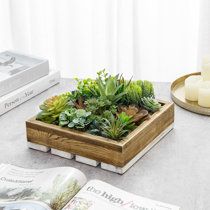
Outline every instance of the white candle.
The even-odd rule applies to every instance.
[[[203,81],[202,76],[198,75],[194,75],[189,77],[185,80],[185,97],[187,100],[194,101],[198,101],[198,91],[199,87],[202,82]]]
[[[206,55],[203,57],[202,64],[202,69],[201,74],[203,78],[204,81],[210,81],[210,55]]]
[[[206,55],[205,55],[202,60],[202,64],[205,64],[210,63],[210,54]]]
[[[200,106],[210,108],[210,81],[205,81],[204,83],[203,81],[199,88],[198,97],[198,103]]]
[[[204,81],[210,81],[210,63],[206,63],[202,65],[202,67],[201,76],[202,76]]]

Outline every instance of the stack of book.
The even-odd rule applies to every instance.
[[[49,68],[49,64],[48,60],[32,56],[24,55],[16,52],[8,51],[0,53],[0,115],[1,115],[17,106],[33,97],[54,85],[58,83],[60,79],[60,75],[59,71],[51,70]]]

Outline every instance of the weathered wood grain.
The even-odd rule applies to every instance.
[[[121,141],[118,142],[113,140],[70,129],[66,128],[62,128],[58,126],[45,123],[38,121],[34,118],[31,119],[26,122],[27,134],[27,138],[28,142],[42,145],[59,150],[84,157],[101,162],[109,164],[120,167],[124,166],[146,147],[159,135],[174,122],[174,107],[173,103],[167,102],[162,102],[163,104],[161,110],[152,115],[150,119],[145,121],[132,132],[125,138]]]

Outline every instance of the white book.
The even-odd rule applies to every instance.
[[[85,175],[80,170],[70,167],[62,167],[46,169],[26,169],[6,164],[2,164],[0,167],[0,209],[5,210],[51,210],[130,210],[179,210],[179,207],[135,195],[115,187],[99,180],[92,180],[88,181]]]
[[[46,76],[43,77],[24,86],[8,94],[1,97],[0,98],[0,115],[1,115],[12,109],[26,101],[37,95],[54,85],[60,82],[60,72],[58,71],[50,71],[50,73]]]
[[[0,53],[0,96],[6,95],[16,89],[21,87],[46,75],[49,73],[49,65],[48,60],[31,56],[25,55],[18,53],[10,51],[7,51]]]

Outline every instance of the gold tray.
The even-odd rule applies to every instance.
[[[197,102],[192,102],[185,99],[184,82],[186,78],[192,75],[198,75],[202,74],[199,72],[195,72],[197,73],[192,73],[181,77],[177,79],[172,83],[171,88],[171,96],[173,101],[178,105],[183,108],[192,112],[204,115],[209,115],[210,117],[210,108],[206,108],[199,106]]]

